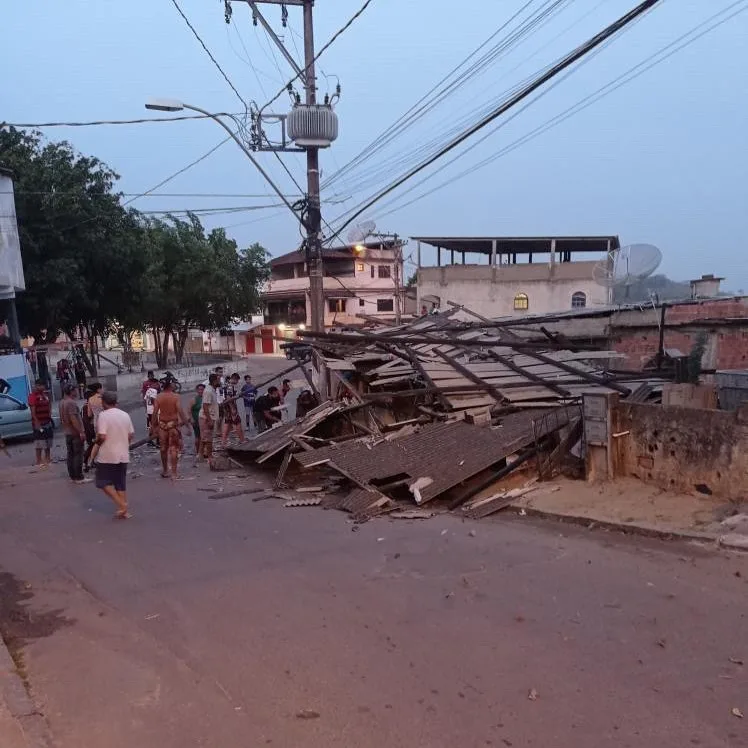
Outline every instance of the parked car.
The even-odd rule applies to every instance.
[[[31,411],[28,405],[7,394],[0,394],[0,436],[4,439],[30,437],[34,434],[31,419]],[[52,419],[55,429],[59,427],[58,403],[52,401]]]
[[[290,343],[282,343],[279,347],[285,350],[286,359],[295,360],[304,363],[311,361],[312,355],[312,350],[311,346],[305,343],[297,342],[292,342]]]
[[[33,435],[33,431],[30,407],[25,403],[23,403],[7,394],[0,394],[0,435],[4,438],[24,437]]]

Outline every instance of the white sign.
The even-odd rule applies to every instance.
[[[0,298],[13,298],[16,292],[25,290],[25,285],[17,223],[12,179],[5,174],[0,173]]]

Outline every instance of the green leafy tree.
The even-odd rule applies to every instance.
[[[62,331],[72,337],[82,332],[94,347],[96,338],[105,332],[112,319],[127,306],[137,284],[138,271],[143,269],[134,237],[138,229],[137,215],[124,209],[113,189],[118,175],[97,158],[79,154],[66,142],[46,142],[39,133],[9,128],[0,130],[0,162],[14,173],[15,202],[27,290],[17,299],[21,333],[32,336],[41,344],[53,342]]]
[[[269,275],[268,253],[257,243],[246,250],[239,250],[235,241],[227,237],[223,229],[215,229],[207,234],[196,216],[190,214],[187,219],[149,220],[146,227],[148,251],[150,258],[146,296],[146,312],[154,338],[158,367],[166,367],[171,349],[177,362],[181,362],[190,329],[215,330],[228,326],[233,320],[248,316],[260,308],[259,287]]]

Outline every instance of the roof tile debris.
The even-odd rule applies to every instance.
[[[327,484],[319,505],[349,512],[356,522],[390,512],[401,512],[426,503],[436,511],[442,501],[451,508],[465,507],[465,516],[477,518],[499,511],[517,494],[498,488],[476,502],[475,495],[519,468],[534,469],[545,479],[569,460],[579,442],[582,394],[617,392],[621,398],[654,398],[662,390],[663,380],[651,373],[616,371],[617,353],[569,345],[550,333],[544,341],[530,341],[459,306],[445,313],[424,316],[404,325],[341,333],[301,333],[329,372],[331,399],[298,420],[275,427],[233,451],[235,455],[261,464],[280,463],[276,486]],[[288,506],[307,505],[301,492]]]

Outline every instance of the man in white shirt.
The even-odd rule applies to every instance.
[[[208,459],[212,456],[213,441],[215,432],[215,428],[219,419],[219,406],[216,389],[220,380],[218,374],[212,373],[209,377],[208,383],[205,387],[203,394],[202,403],[199,419],[199,426],[201,442],[200,447],[202,456]]]
[[[96,485],[114,502],[117,509],[114,516],[118,519],[127,519],[131,516],[128,512],[126,489],[126,478],[129,461],[129,446],[134,434],[134,428],[129,414],[117,407],[117,395],[113,392],[104,392],[102,396],[103,410],[98,418],[96,447],[92,456],[96,463]]]

